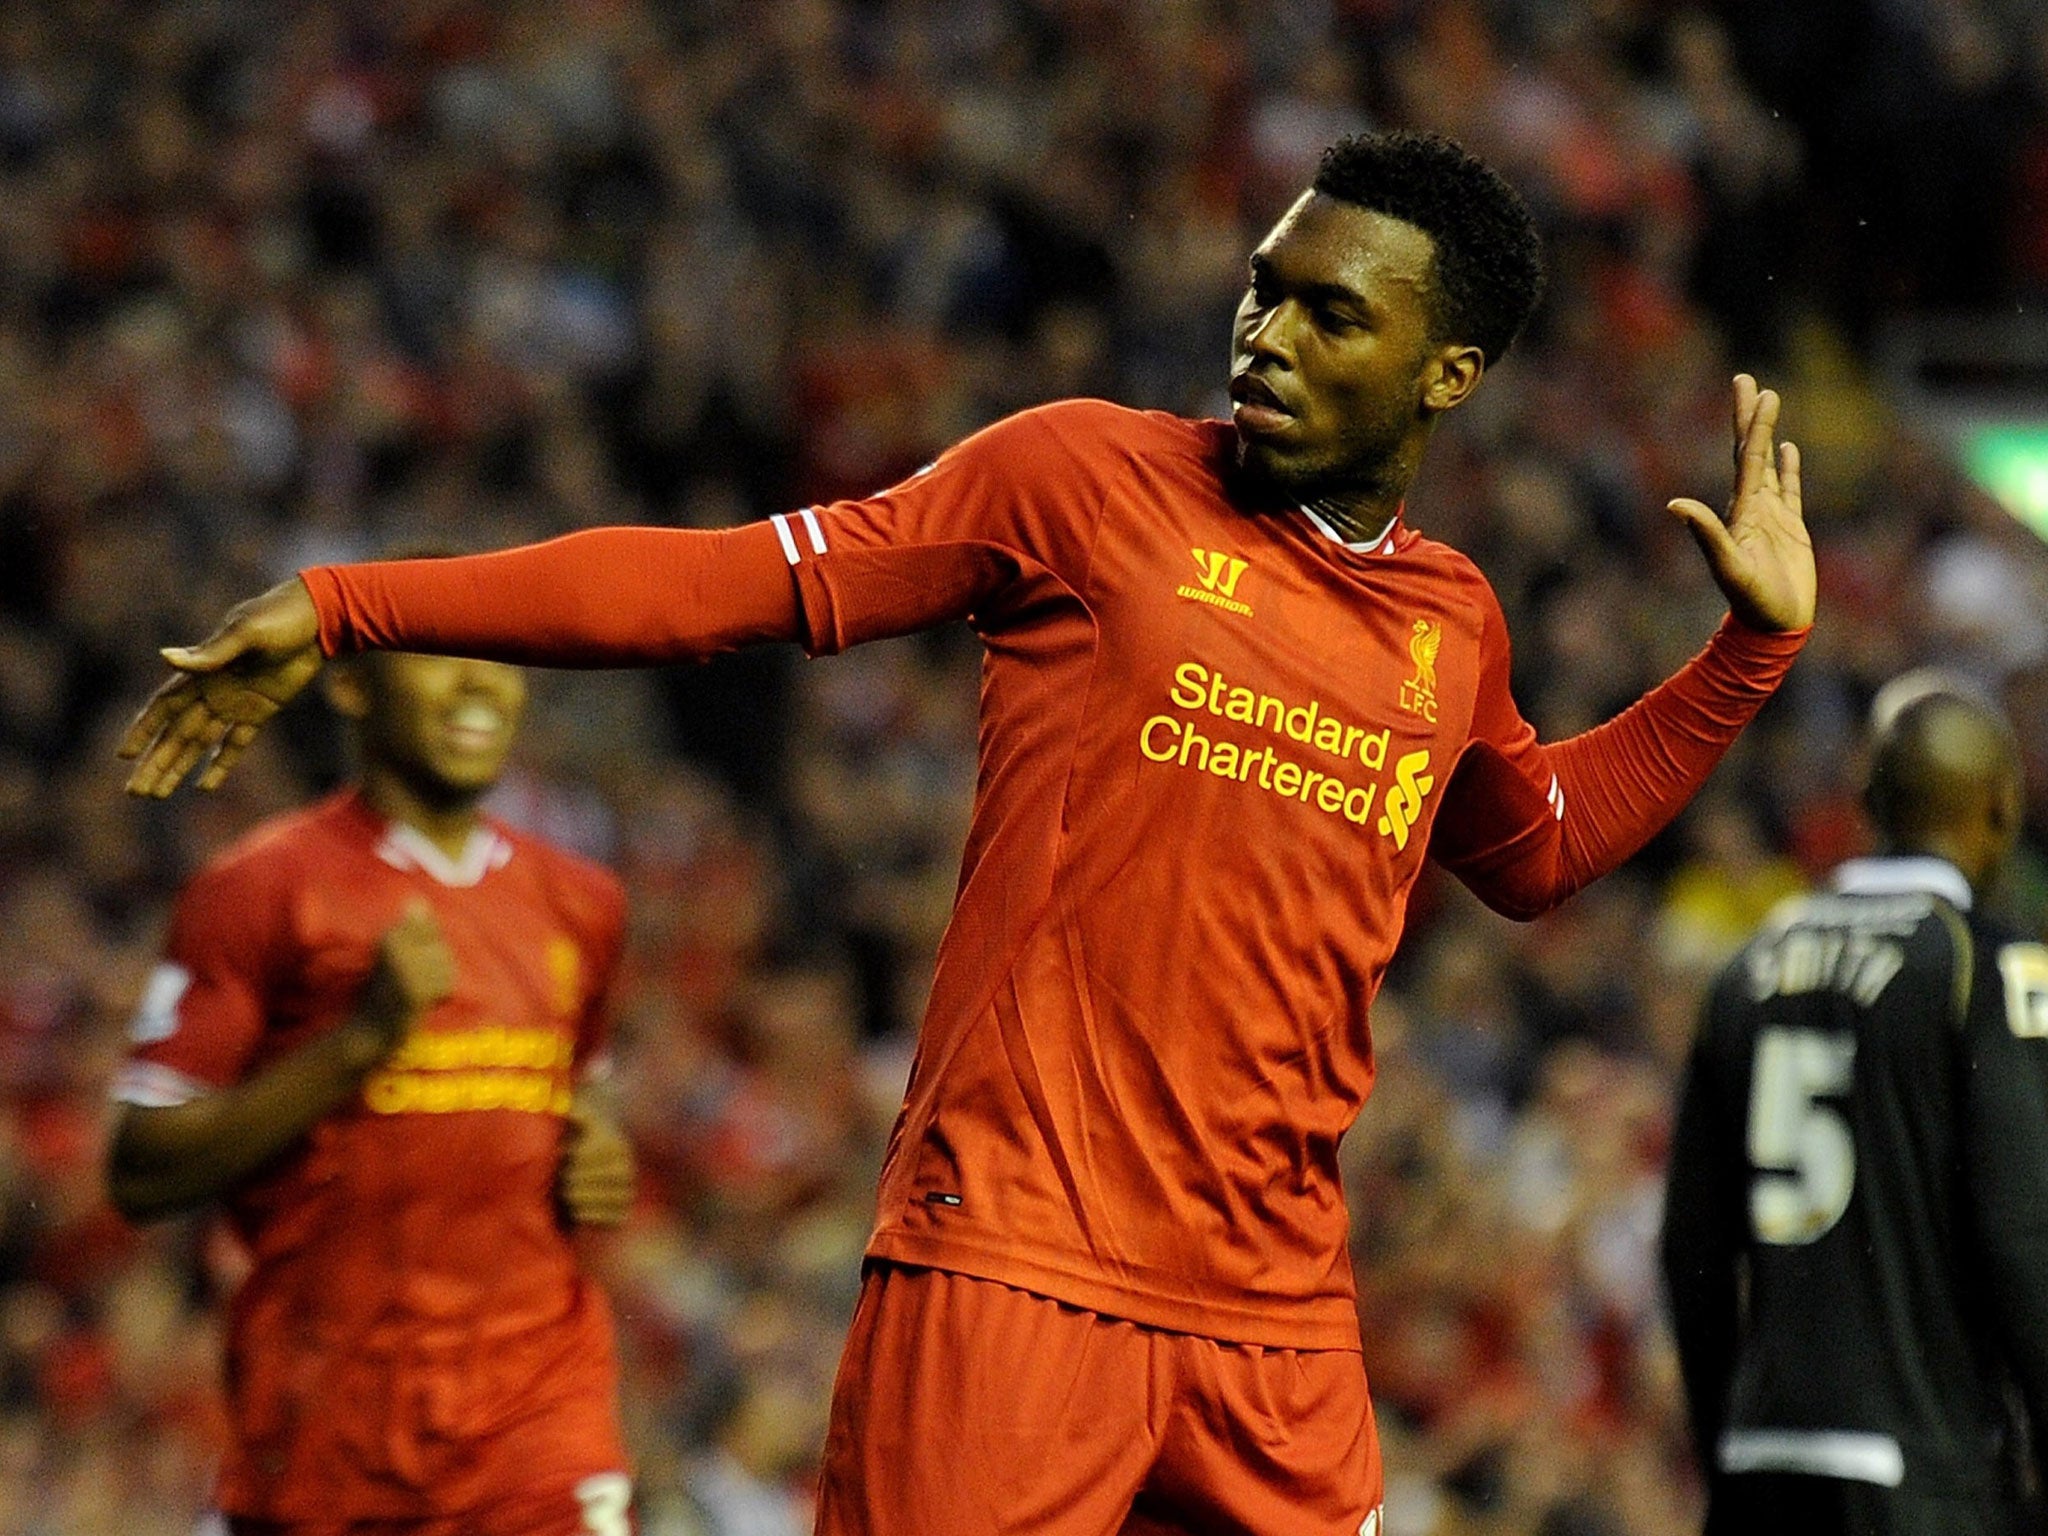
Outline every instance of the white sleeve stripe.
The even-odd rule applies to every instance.
[[[800,563],[800,554],[791,532],[785,514],[772,514],[769,519],[775,528],[784,553],[789,564],[794,566]]]
[[[805,507],[799,512],[806,528],[814,554],[822,555],[828,551],[821,526],[813,508]]]
[[[146,1061],[131,1061],[121,1067],[109,1088],[112,1101],[147,1108],[168,1108],[191,1102],[213,1091],[208,1086],[169,1067]]]
[[[1561,785],[1554,774],[1546,798],[1552,806],[1557,820],[1562,821],[1565,807],[1565,797]]]

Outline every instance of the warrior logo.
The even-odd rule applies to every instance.
[[[1238,582],[1248,568],[1248,562],[1225,552],[1193,548],[1191,552],[1196,564],[1199,586],[1181,585],[1176,588],[1176,595],[1247,616],[1253,612],[1251,608],[1234,597]]]

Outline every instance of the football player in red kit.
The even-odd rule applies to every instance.
[[[219,1199],[254,1262],[229,1305],[227,1377],[233,1439],[216,1498],[234,1536],[626,1536],[631,1496],[618,1420],[610,1311],[601,1290],[579,1267],[565,1220],[617,1222],[631,1200],[631,1154],[602,1111],[592,1073],[605,1051],[605,998],[622,942],[624,901],[616,879],[583,859],[495,824],[478,811],[505,759],[526,695],[521,673],[497,662],[379,653],[335,670],[328,691],[361,748],[357,783],[316,805],[261,826],[202,871],[181,894],[114,1093],[122,1106],[108,1165],[116,1204],[140,1219]]]
[[[238,607],[157,694],[126,741],[136,793],[165,795],[190,772],[214,784],[264,719],[330,656],[392,645],[579,666],[655,663],[781,638],[818,653],[964,618],[984,642],[979,777],[961,881],[882,1181],[864,1288],[834,1394],[818,1527],[830,1536],[1101,1536],[1228,1531],[1378,1532],[1382,1479],[1360,1347],[1336,1149],[1374,1080],[1369,1013],[1426,853],[1507,914],[1534,916],[1625,860],[1682,807],[1793,662],[1813,615],[1814,581],[1794,448],[1773,443],[1779,400],[1744,375],[1735,384],[1736,487],[1726,516],[1679,499],[1731,613],[1692,662],[1612,722],[1564,742],[1541,744],[1510,698],[1508,641],[1498,600],[1470,560],[1407,525],[1402,504],[1438,420],[1467,399],[1523,326],[1541,288],[1537,237],[1526,209],[1494,172],[1442,138],[1390,133],[1341,142],[1255,254],[1236,323],[1228,423],[1068,400],[997,422],[893,490],[721,532],[614,528],[464,561],[320,568]]]

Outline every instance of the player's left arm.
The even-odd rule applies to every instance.
[[[1744,375],[1736,381],[1737,482],[1726,522],[1694,501],[1672,505],[1691,524],[1730,603],[1730,614],[1705,648],[1667,681],[1606,724],[1556,744],[1542,744],[1511,698],[1506,624],[1490,593],[1472,738],[1451,777],[1432,837],[1431,853],[1495,909],[1517,918],[1535,917],[1632,856],[1691,800],[1732,742],[1777,688],[1805,642],[1814,610],[1813,561],[1800,513],[1799,460],[1793,445],[1771,452],[1778,397]]]

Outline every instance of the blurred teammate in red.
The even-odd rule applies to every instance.
[[[153,1217],[219,1198],[254,1262],[230,1306],[227,1377],[234,1440],[216,1495],[234,1536],[627,1536],[631,1492],[617,1417],[611,1321],[604,1294],[579,1268],[566,1221],[616,1223],[631,1200],[631,1154],[600,1108],[591,1075],[605,1048],[605,997],[622,941],[623,895],[615,878],[584,860],[486,821],[477,806],[500,772],[526,697],[520,672],[495,662],[383,653],[335,670],[328,691],[361,748],[357,785],[257,830],[200,873],[180,898],[114,1091],[122,1107],[108,1162],[113,1199],[131,1218]]]
[[[1426,851],[1503,912],[1530,917],[1617,865],[1678,811],[1791,664],[1813,613],[1813,572],[1792,445],[1773,450],[1778,397],[1736,380],[1738,473],[1728,516],[1679,500],[1732,613],[1701,653],[1667,683],[1606,726],[1546,747],[1514,707],[1501,607],[1472,562],[1405,525],[1401,504],[1438,420],[1469,397],[1529,317],[1540,288],[1539,242],[1523,204],[1494,173],[1446,140],[1395,134],[1344,141],[1255,253],[1235,329],[1230,422],[1193,421],[1080,400],[1036,408],[987,428],[893,490],[720,533],[618,528],[464,561],[317,569],[237,608],[158,693],[126,741],[136,793],[167,794],[190,771],[207,786],[326,657],[368,647],[452,649],[562,665],[646,664],[781,638],[820,652],[964,618],[984,640],[979,779],[960,886],[882,1183],[864,1290],[834,1393],[818,1528],[831,1536],[1099,1536],[1258,1531],[1378,1535],[1382,1478],[1361,1357],[1336,1148],[1374,1079],[1368,1016]]]

